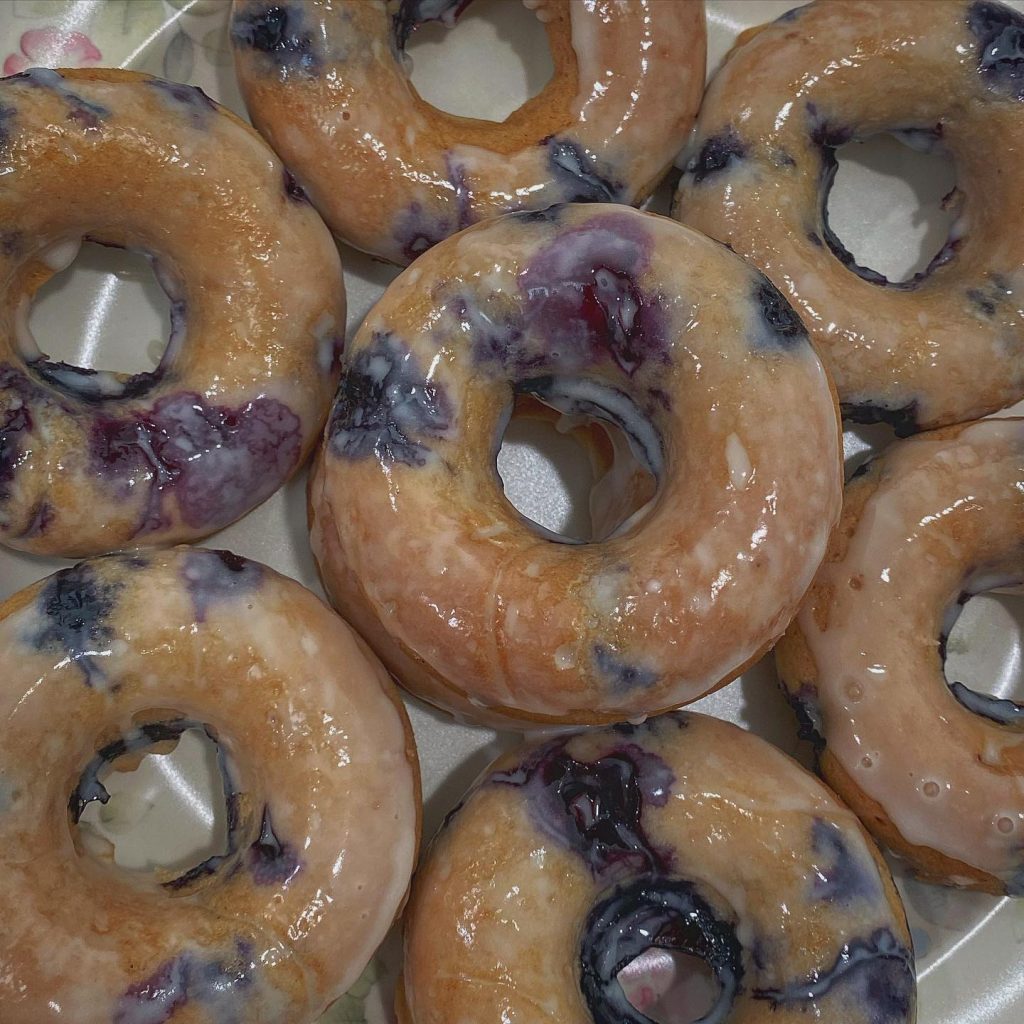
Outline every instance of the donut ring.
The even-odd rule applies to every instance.
[[[1024,141],[1024,17],[999,3],[938,0],[835,0],[795,9],[736,47],[710,85],[675,202],[674,217],[725,242],[764,271],[798,309],[838,388],[844,417],[859,423],[886,421],[901,435],[977,417],[1024,398],[1024,225],[1019,198],[1024,190],[1024,164],[1017,154]],[[884,132],[896,133],[916,145],[945,146],[956,164],[958,187],[949,198],[960,212],[947,242],[926,271],[902,283],[857,265],[829,228],[825,205],[836,166],[835,149],[846,142]]]
[[[629,1003],[615,975],[648,947],[683,950],[708,962],[718,979],[719,996],[700,1021],[710,1024],[793,1024],[815,1018],[835,1024],[906,1024],[915,1020],[915,975],[903,909],[885,863],[852,812],[802,768],[768,743],[729,724],[697,714],[669,714],[638,727],[624,726],[561,737],[508,755],[492,766],[435,838],[417,874],[406,920],[404,976],[398,1002],[402,1024],[497,1023],[507,1020],[557,1021],[561,1024],[647,1024],[649,1019]]]
[[[528,0],[545,24],[556,72],[545,88],[500,123],[454,116],[425,103],[411,83],[403,47],[413,29],[429,20],[451,25],[472,0],[406,0],[388,5],[357,0],[333,0],[332,4],[235,0],[231,34],[239,83],[253,122],[293,170],[332,230],[349,244],[404,265],[439,240],[478,221],[512,210],[538,210],[566,201],[641,203],[665,174],[690,133],[704,87],[706,45],[703,1],[599,0],[588,4],[566,0]]]
[[[806,731],[820,748],[822,773],[880,840],[904,857],[926,880],[1003,894],[1024,895],[1024,708],[974,691],[944,676],[945,640],[964,602],[974,593],[1024,581],[1024,419],[1004,419],[947,428],[898,445],[870,463],[848,486],[842,521],[800,615],[776,650],[780,676]]]
[[[0,259],[0,542],[44,554],[83,555],[129,546],[198,539],[224,527],[266,499],[300,465],[322,426],[334,381],[346,317],[340,262],[332,238],[284,168],[253,130],[196,89],[129,72],[110,70],[62,71],[36,69],[0,81]],[[89,370],[49,360],[40,352],[26,326],[31,297],[42,283],[73,260],[82,236],[103,243],[147,253],[171,302],[173,331],[158,369],[134,375]]]
[[[0,605],[0,719],[6,724],[0,762],[0,906],[5,924],[0,937],[0,1015],[6,1024],[38,1024],[71,1018],[78,1024],[129,1024],[164,1021],[307,1024],[356,980],[402,905],[416,856],[419,821],[419,770],[407,716],[385,671],[358,638],[309,591],[267,568],[225,552],[183,548],[91,560],[52,576]],[[179,877],[160,879],[112,867],[82,853],[73,824],[88,801],[108,799],[99,773],[104,761],[175,738],[197,726],[218,741],[228,809],[229,849]]]
[[[355,336],[310,486],[312,546],[329,595],[407,688],[424,699],[478,721],[597,723],[651,714],[693,700],[731,679],[768,647],[790,621],[821,559],[841,501],[840,443],[835,403],[827,379],[796,314],[764,277],[723,248],[667,219],[625,208],[580,204],[509,216],[473,228],[436,246],[390,286]],[[517,393],[532,395],[570,417],[617,426],[659,486],[649,504],[600,543],[568,544],[530,524],[506,501],[494,460]]]

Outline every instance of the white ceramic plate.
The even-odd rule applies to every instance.
[[[119,65],[194,84],[244,116],[227,43],[228,0],[4,0],[0,5],[0,66],[6,75],[34,66]],[[994,899],[932,887],[899,877],[913,930],[919,968],[921,1024],[1019,1024],[1024,1017],[1024,900]],[[143,259],[87,245],[73,267],[43,288],[30,322],[44,350],[71,363],[135,371],[155,366],[168,332],[167,303]],[[454,31],[426,25],[413,45],[414,81],[426,98],[455,112],[499,120],[544,83],[551,66],[541,27],[516,0],[477,0]],[[948,225],[919,215],[918,204],[933,205],[951,187],[950,169],[885,139],[867,143],[842,163],[830,207],[833,225],[860,262],[894,275],[913,272],[938,248]],[[109,807],[89,810],[95,831],[116,843],[118,861],[127,867],[197,862],[199,849],[214,842],[223,823],[208,811],[216,785],[208,749],[184,740],[172,755],[146,757],[139,772],[115,778]],[[460,725],[414,701],[408,701],[423,768],[426,837],[495,753],[518,738]],[[241,521],[207,542],[264,562],[320,592],[305,532],[304,475]],[[1024,610],[1010,597],[983,597],[971,602],[958,630],[957,668],[1002,695],[1019,694]],[[509,434],[498,463],[509,495],[523,512],[555,529],[573,517],[569,491],[585,489],[566,451],[541,455],[529,429]],[[770,662],[762,662],[730,686],[694,706],[751,729],[800,757],[792,715],[779,694]],[[391,990],[401,954],[393,935],[353,990],[323,1017],[324,1023],[392,1021]],[[741,30],[783,14],[793,0],[708,0],[709,68],[713,69]],[[350,333],[398,270],[344,248]],[[0,550],[0,600],[67,563]],[[847,455],[853,459],[888,439],[887,430],[847,434]],[[656,1001],[672,980],[653,970],[629,983]]]

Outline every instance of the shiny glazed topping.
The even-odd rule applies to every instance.
[[[841,480],[836,409],[828,383],[797,316],[769,282],[722,247],[666,219],[622,208],[580,205],[506,217],[447,239],[399,277],[369,315],[352,344],[311,486],[312,543],[326,586],[334,600],[407,687],[432,702],[478,720],[614,721],[680,705],[732,678],[784,629],[814,574],[839,511]],[[504,497],[494,460],[517,393],[536,397],[562,414],[566,423],[595,422],[616,426],[658,486],[652,501],[600,543],[562,544],[522,518]]]
[[[225,526],[265,499],[290,476],[308,452],[322,424],[335,375],[346,314],[341,269],[331,236],[275,156],[254,132],[195,88],[121,71],[52,71],[36,69],[0,81],[0,543],[40,553],[84,555],[126,546],[197,539]],[[41,353],[27,328],[31,296],[42,283],[72,262],[83,238],[147,253],[171,303],[172,336],[156,371],[131,375],[86,369],[51,360]]]
[[[404,992],[399,1009],[404,1024],[495,1023],[517,1020],[571,1024],[644,1024],[649,1020],[628,1003],[615,975],[650,946],[687,952],[708,962],[717,981],[717,995],[702,1024],[785,1024],[819,1019],[833,1024],[904,1024],[915,1019],[915,973],[903,911],[888,871],[857,819],[819,782],[769,744],[719,720],[676,712],[635,727],[626,725],[559,738],[505,757],[495,764],[448,819],[418,873],[406,922]]]
[[[416,855],[419,807],[418,770],[407,719],[384,670],[349,629],[312,594],[269,569],[226,552],[182,548],[92,559],[51,576],[0,605],[0,900],[0,1019],[9,1024],[72,1021],[76,1024],[307,1024],[354,982],[386,932],[404,898]],[[187,729],[200,729],[216,742],[227,811],[228,848],[179,876],[125,871],[84,850],[76,823],[87,804],[110,799],[102,780],[113,761],[177,739]]]
[[[703,0],[531,0],[526,4],[545,24],[556,72],[544,90],[499,124],[449,115],[422,101],[410,82],[403,49],[411,31],[427,20],[451,25],[472,0],[403,0],[389,4],[359,0],[305,3],[235,0],[231,33],[239,81],[254,123],[288,163],[331,228],[347,242],[397,263],[407,263],[439,240],[482,219],[513,210],[536,210],[567,201],[638,203],[651,192],[687,139],[703,91],[706,45]]]
[[[709,87],[676,199],[674,215],[687,224],[725,242],[764,271],[799,310],[836,384],[845,416],[857,422],[887,421],[902,435],[983,415],[1024,398],[1024,224],[1020,199],[1024,187],[1024,15],[989,0],[822,0],[792,11],[740,41]],[[925,272],[906,282],[892,282],[856,262],[829,227],[825,204],[836,168],[835,150],[845,143],[888,131],[916,147],[948,152],[956,169],[957,187],[944,201],[957,215],[947,241]]]
[[[1021,710],[1010,702],[995,700],[943,675],[945,640],[963,604],[973,593],[1024,583],[1024,419],[989,420],[923,436],[890,449],[848,485],[843,520],[797,622],[778,649],[780,670],[791,698],[824,749],[825,777],[859,809],[870,804],[867,821],[927,878],[1024,896],[1024,733]]]

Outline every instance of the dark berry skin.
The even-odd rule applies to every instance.
[[[631,1005],[616,978],[620,970],[650,947],[681,951],[703,959],[711,968],[719,984],[719,994],[713,1007],[700,1020],[725,1024],[744,975],[742,950],[733,921],[723,920],[690,882],[681,879],[643,878],[616,889],[594,906],[584,928],[580,957],[580,987],[594,1024],[650,1024],[650,1019]]]
[[[1024,16],[1001,3],[981,0],[970,5],[967,18],[968,26],[978,41],[978,71],[987,88],[996,94],[1018,101],[1024,101]]]
[[[102,667],[102,656],[106,654],[114,637],[114,630],[110,623],[122,585],[101,575],[90,565],[84,564],[55,573],[44,585],[36,602],[41,625],[30,637],[31,644],[40,653],[66,658],[80,670],[87,686],[94,687],[105,683],[106,675]]]
[[[184,112],[190,115],[190,119],[196,127],[206,127],[209,122],[210,115],[217,111],[217,104],[199,87],[154,78],[147,80],[147,84],[156,90]]]
[[[620,199],[624,191],[622,186],[599,171],[594,158],[577,143],[565,137],[552,136],[542,141],[542,145],[547,145],[549,165],[555,179],[562,187],[563,193],[562,202],[615,202]]]
[[[788,688],[784,688],[784,694],[797,718],[799,739],[812,743],[816,756],[825,749],[824,726],[816,689],[812,684],[804,682],[796,693],[791,692]]]
[[[391,335],[377,333],[367,347],[357,352],[342,376],[328,428],[331,452],[340,457],[358,459],[374,456],[387,466],[398,462],[412,466],[425,464],[429,450],[426,439],[442,437],[454,419],[451,403],[442,385],[427,380],[417,360],[405,345]]]
[[[274,832],[269,808],[265,806],[262,815],[260,835],[248,850],[246,857],[246,864],[257,885],[285,885],[301,870],[301,863],[296,853],[289,844],[281,841]]]
[[[808,334],[801,320],[789,302],[768,278],[761,278],[754,287],[753,299],[757,307],[766,330],[760,333],[755,342],[755,347],[770,347],[782,349],[790,349],[798,345],[809,342]]]
[[[811,848],[816,857],[816,869],[812,874],[812,897],[831,904],[847,906],[860,902],[875,903],[882,900],[883,894],[874,861],[867,857],[856,854],[845,841],[841,829],[835,824],[819,818],[812,823]]]
[[[841,413],[844,420],[860,424],[884,423],[892,427],[897,437],[908,437],[918,431],[917,414],[917,402],[913,401],[901,407],[890,408],[872,403],[841,403]]]
[[[304,190],[290,171],[286,168],[283,173],[284,187],[285,194],[292,201],[300,203],[308,203],[308,198]]]
[[[184,557],[182,571],[187,589],[193,602],[197,622],[204,622],[211,606],[216,603],[230,601],[249,594],[259,587],[264,572],[260,565],[227,551],[196,548],[189,551]]]
[[[746,156],[747,148],[731,125],[718,134],[707,139],[701,148],[687,163],[684,173],[690,176],[693,184],[698,184],[710,177],[726,169],[730,164],[740,161]]]
[[[624,662],[613,648],[603,644],[594,644],[592,651],[595,666],[601,674],[611,681],[616,688],[621,689],[645,688],[654,684],[658,678],[658,674],[652,670]]]
[[[303,5],[294,3],[280,3],[240,10],[232,20],[231,37],[236,45],[249,48],[265,55],[284,78],[293,74],[304,77],[313,77],[320,71],[321,59],[315,50],[312,32],[305,25]]]

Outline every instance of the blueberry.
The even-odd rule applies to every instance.
[[[730,164],[740,161],[746,156],[747,148],[733,128],[729,125],[719,133],[706,139],[699,152],[687,162],[684,173],[691,176],[693,183],[697,184],[727,168]]]
[[[789,349],[799,344],[808,342],[808,334],[798,315],[789,302],[770,280],[759,275],[753,291],[753,300],[765,329],[757,332],[754,344],[758,348],[774,348]]]
[[[882,902],[883,893],[874,861],[865,853],[856,853],[835,823],[815,817],[811,830],[811,848],[817,859],[812,882],[812,897],[827,903],[848,906],[858,901]]]
[[[263,571],[260,565],[229,552],[195,548],[185,554],[182,567],[182,574],[194,606],[197,622],[205,622],[211,604],[227,601],[251,594],[261,584]]]
[[[283,172],[284,190],[288,198],[296,202],[303,203],[308,203],[308,198],[304,190],[290,171],[286,167]]]
[[[263,810],[260,835],[247,852],[247,865],[257,885],[286,885],[301,868],[300,860],[290,844],[281,841],[274,832],[269,808],[265,806]]]
[[[784,687],[784,695],[797,717],[799,738],[812,744],[817,755],[825,749],[824,726],[816,687],[812,683],[803,682],[794,694],[788,687]]]
[[[915,433],[920,429],[917,420],[918,403],[915,399],[904,405],[896,408],[870,402],[852,403],[847,402],[841,403],[841,413],[844,420],[860,424],[884,423],[892,427],[897,437],[906,437]]]
[[[978,40],[978,70],[987,88],[996,94],[1020,101],[1024,100],[1024,15],[1000,3],[981,0],[970,5],[967,18],[968,26]]]
[[[565,137],[551,136],[543,140],[541,144],[547,146],[549,166],[556,181],[562,189],[561,201],[566,202],[618,202],[624,194],[624,187],[600,171],[593,156],[577,143]]]
[[[598,643],[593,646],[592,653],[596,668],[605,678],[609,680],[614,688],[621,690],[650,687],[658,680],[658,674],[651,669],[624,662],[613,647]]]
[[[281,3],[266,6],[259,9],[242,8],[235,13],[231,28],[231,36],[236,45],[248,47],[266,56],[283,77],[295,74],[305,77],[314,77],[319,71],[322,60],[315,48],[313,32],[305,26],[305,13],[301,5]]]

